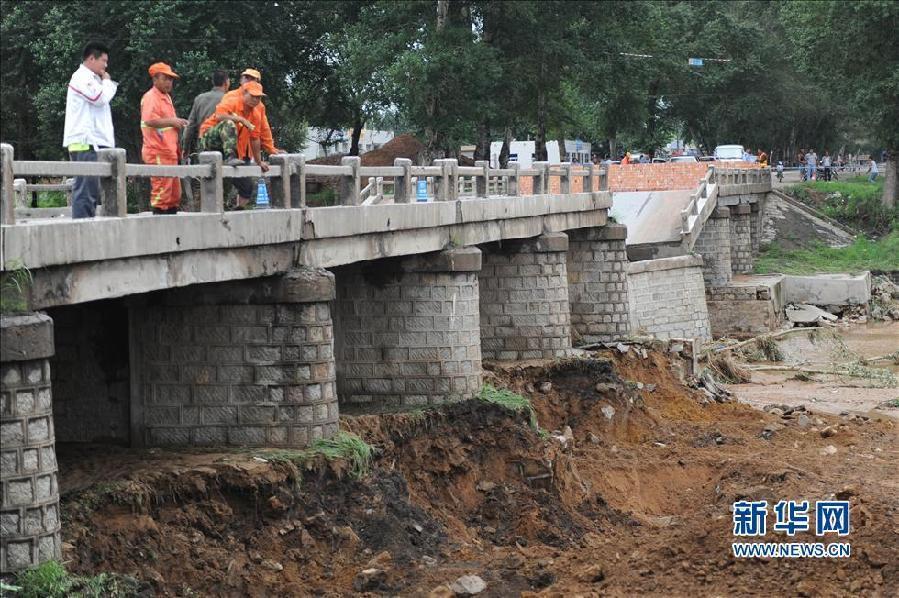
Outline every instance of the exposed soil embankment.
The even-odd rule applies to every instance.
[[[124,453],[61,450],[65,556],[74,572],[114,571],[138,577],[156,595],[346,595],[355,591],[407,595],[451,595],[443,586],[466,574],[479,575],[488,585],[483,595],[516,595],[522,592],[683,595],[729,594],[892,595],[899,591],[898,437],[893,422],[871,420],[848,423],[816,414],[836,432],[825,438],[815,429],[737,403],[702,404],[700,395],[677,380],[665,355],[651,352],[645,358],[632,353],[550,366],[518,367],[489,371],[492,384],[517,390],[532,400],[540,430],[529,425],[527,414],[513,414],[495,405],[474,401],[425,412],[344,418],[340,424],[378,449],[370,473],[353,480],[346,463],[318,461],[299,470],[291,463],[259,459],[259,451],[190,454],[155,451]],[[799,559],[736,561],[731,554],[731,502],[740,499],[828,499],[836,492],[852,501],[852,559],[837,561]],[[815,541],[813,533],[797,535],[800,541]]]

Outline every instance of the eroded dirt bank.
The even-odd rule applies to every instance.
[[[702,404],[701,394],[680,384],[664,355],[651,353],[645,359],[632,353],[564,367],[524,367],[490,372],[493,385],[515,389],[532,400],[542,430],[572,433],[567,440],[532,428],[525,417],[476,400],[430,412],[346,418],[340,423],[378,449],[371,473],[356,481],[342,463],[320,462],[299,473],[292,464],[260,460],[253,451],[225,453],[121,452],[117,449],[59,450],[66,559],[74,572],[116,571],[142,580],[147,595],[347,595],[360,588],[373,594],[449,595],[443,586],[468,573],[487,581],[486,596],[515,595],[521,593],[631,595],[896,595],[899,589],[899,435],[894,421],[810,414],[812,426],[799,427],[796,416],[783,418],[735,402]],[[737,499],[827,499],[838,493],[852,501],[852,558],[842,561],[805,559],[736,561],[731,555],[731,504]],[[836,434],[824,438],[819,431],[829,424]],[[814,541],[813,532],[797,539]],[[383,571],[361,576],[364,569]]]

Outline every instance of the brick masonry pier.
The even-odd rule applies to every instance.
[[[571,326],[567,269],[568,237],[563,233],[549,233],[531,239],[510,241],[484,246],[483,265],[480,276],[480,324],[481,350],[484,359],[507,360],[564,357],[571,353]]]
[[[0,422],[0,495],[0,572],[9,573],[60,558],[60,514],[49,358],[54,354],[53,321],[43,314],[0,317]]]
[[[478,273],[481,269],[481,252],[476,248],[462,248],[417,256],[359,264],[337,270],[338,388],[342,404],[366,405],[375,409],[394,406],[414,407],[470,399],[478,394],[481,384],[481,350],[479,316],[479,288]]]
[[[139,389],[136,401],[132,401],[132,443],[153,446],[184,445],[207,446],[281,446],[304,447],[316,439],[336,434],[338,414],[330,300],[334,299],[334,276],[325,270],[302,269],[280,276],[248,282],[212,284],[158,293],[131,310],[132,377]]]

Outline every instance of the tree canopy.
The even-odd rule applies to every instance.
[[[387,120],[423,139],[431,157],[458,155],[461,144],[476,144],[483,158],[492,139],[533,138],[540,155],[548,138],[579,137],[614,155],[626,149],[653,151],[676,136],[710,151],[719,143],[738,143],[768,151],[774,157],[793,156],[799,147],[862,152],[899,148],[899,3],[889,0],[798,2],[660,2],[645,0],[600,2],[540,0],[210,1],[34,0],[2,3],[2,137],[21,157],[60,158],[66,83],[80,61],[80,47],[93,38],[111,45],[109,73],[121,85],[112,106],[118,144],[135,157],[140,150],[139,101],[150,84],[146,69],[153,61],[167,60],[182,77],[172,93],[179,114],[186,114],[195,95],[210,88],[209,77],[215,68],[226,68],[234,80],[246,66],[262,70],[270,120],[280,147],[299,151],[307,125],[354,129],[354,152],[363,126]],[[688,65],[688,58],[704,58],[702,67]]]

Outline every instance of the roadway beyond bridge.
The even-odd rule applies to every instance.
[[[450,159],[423,168],[399,159],[395,167],[364,169],[352,158],[337,166],[305,165],[298,156],[284,156],[268,174],[276,210],[224,212],[221,180],[230,176],[262,176],[257,167],[223,167],[220,156],[206,154],[198,167],[125,165],[123,152],[109,150],[90,173],[102,177],[106,216],[92,220],[36,219],[17,223],[12,179],[18,175],[75,176],[79,164],[13,161],[11,147],[3,146],[2,249],[5,299],[21,300],[19,313],[2,317],[2,527],[0,570],[13,571],[60,556],[55,441],[94,442],[138,446],[303,446],[336,433],[340,407],[368,410],[405,409],[471,398],[481,390],[482,360],[551,359],[568,356],[578,344],[620,339],[636,331],[701,340],[711,335],[705,290],[728,285],[732,273],[751,266],[755,225],[749,197],[770,191],[770,173],[709,170],[694,192],[666,209],[665,242],[680,247],[670,258],[628,262],[627,227],[609,220],[612,198],[606,173],[590,166],[536,164],[533,169],[463,168]],[[126,214],[124,191],[127,176],[183,176],[186,170],[203,180],[202,212],[163,217]],[[305,176],[335,176],[340,182],[340,207],[305,207]],[[416,181],[426,181],[431,201],[412,202]]]

